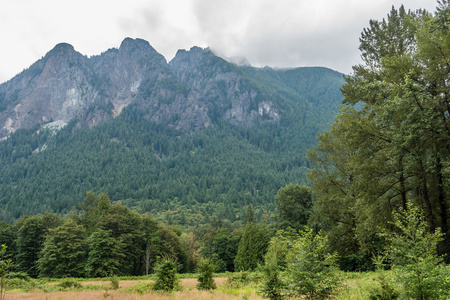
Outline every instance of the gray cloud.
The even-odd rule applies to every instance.
[[[407,8],[425,8],[434,12],[436,0],[324,0],[320,1],[300,0],[138,0],[124,2],[120,0],[83,0],[71,1],[49,0],[34,1],[30,0],[3,0],[0,12],[0,27],[6,29],[0,32],[2,43],[0,50],[0,82],[7,80],[40,58],[56,44],[64,41],[70,43],[80,52],[87,55],[98,54],[112,47],[118,47],[125,37],[139,37],[148,40],[152,46],[170,61],[178,49],[188,49],[193,46],[210,47],[220,55],[228,57],[245,57],[255,66],[291,67],[308,66],[323,66],[347,73],[351,72],[351,66],[359,62],[358,39],[363,28],[367,26],[370,19],[381,19],[387,15],[392,5],[398,7],[403,2]]]

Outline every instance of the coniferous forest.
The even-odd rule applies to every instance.
[[[57,132],[39,126],[19,130],[0,143],[2,171],[0,179],[2,218],[0,229],[2,288],[23,278],[86,278],[157,275],[153,289],[177,290],[174,273],[200,273],[198,289],[218,288],[209,280],[213,273],[235,272],[227,275],[230,289],[254,284],[258,296],[271,299],[448,299],[450,292],[450,239],[449,235],[450,157],[450,1],[440,0],[435,12],[393,7],[384,20],[372,20],[361,34],[360,48],[363,63],[353,67],[353,75],[343,77],[342,88],[335,93],[326,89],[326,81],[309,89],[306,80],[292,79],[290,72],[304,77],[306,71],[319,78],[336,72],[319,68],[280,71],[242,67],[243,72],[282,98],[301,92],[306,99],[343,98],[340,108],[326,110],[330,102],[313,102],[322,109],[314,111],[304,102],[284,102],[286,117],[279,124],[265,123],[247,127],[230,124],[218,118],[213,126],[186,135],[175,128],[149,121],[138,107],[130,104],[117,118],[89,128],[76,128],[76,120]],[[304,107],[305,115],[285,107]]]

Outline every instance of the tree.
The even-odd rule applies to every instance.
[[[37,262],[39,257],[39,254],[43,246],[47,229],[43,223],[41,218],[36,216],[26,217],[18,230],[17,241],[17,248],[18,252],[16,258],[16,262],[19,270],[27,273],[33,277],[37,277],[39,273]]]
[[[289,227],[296,229],[301,229],[307,223],[311,213],[312,203],[312,198],[308,187],[290,184],[289,184],[278,191],[275,197],[275,202],[278,213],[277,216],[280,228],[285,229]]]
[[[437,247],[443,236],[439,228],[431,234],[428,230],[429,226],[422,211],[416,206],[409,202],[407,204],[407,210],[400,209],[393,214],[394,220],[393,224],[394,228],[390,231],[385,230],[382,235],[386,240],[387,244],[387,253],[398,282],[402,283],[405,296],[409,299],[436,299],[440,297],[449,296],[449,284],[445,278],[449,276],[450,268],[442,266],[443,258],[437,255]]]
[[[287,266],[287,254],[291,249],[292,245],[292,241],[299,238],[299,233],[295,230],[291,229],[287,231],[280,230],[270,239],[267,251],[265,255],[265,265],[269,267],[269,271],[272,275],[273,272],[271,272],[272,266],[276,266],[278,270],[284,271]]]
[[[208,259],[202,259],[199,264],[197,274],[198,272],[198,281],[197,288],[200,290],[207,290],[216,289],[216,284],[214,280],[213,275],[214,267]]]
[[[158,264],[156,268],[156,274],[157,278],[153,287],[153,290],[157,290],[157,291],[161,290],[166,292],[170,292],[179,287],[180,283],[177,277],[176,266],[176,262],[169,258],[161,260]]]
[[[234,263],[235,263],[235,270],[254,270],[258,265],[264,261],[264,257],[268,244],[269,238],[267,230],[263,225],[255,224],[250,222],[246,224],[242,237],[240,241]]]
[[[73,220],[70,219],[65,221],[62,225],[53,229],[50,229],[43,244],[42,250],[40,251],[38,263],[39,275],[43,277],[82,277],[84,274],[84,269],[86,248],[85,239],[85,230],[83,226],[78,224]]]
[[[251,204],[247,206],[247,208],[246,213],[244,219],[244,224],[246,224],[250,222],[255,223],[255,218],[253,210],[253,206]]]
[[[121,264],[121,260],[125,257],[125,254],[121,252],[122,248],[116,239],[113,238],[109,230],[98,229],[89,236],[89,251],[85,269],[88,276],[91,277],[110,277],[119,273]]]
[[[94,192],[88,191],[86,194],[85,199],[78,205],[81,209],[81,223],[85,226],[88,235],[95,231],[101,218],[109,212],[111,205],[109,197],[107,193],[103,193],[97,196]]]
[[[266,263],[263,269],[264,280],[261,287],[261,292],[264,298],[267,298],[273,300],[280,300],[284,299],[286,287],[282,280],[280,275],[280,271],[277,264],[273,262]]]
[[[235,270],[234,267],[235,258],[238,250],[239,244],[241,237],[241,232],[236,230],[231,232],[226,228],[220,228],[217,230],[213,229],[209,232],[205,234],[203,238],[201,251],[204,257],[208,257],[215,268],[215,272],[226,272],[224,271],[232,272]]]
[[[119,252],[127,254],[120,261],[121,264],[120,269],[122,273],[137,275],[141,275],[143,271],[142,259],[145,249],[145,243],[144,238],[145,234],[142,221],[142,217],[137,213],[120,204],[108,205],[109,201],[109,197],[107,203],[106,200],[104,205],[108,210],[101,210],[104,212],[98,222],[98,228],[110,231],[111,235],[122,248]],[[101,200],[98,205],[101,205]]]
[[[17,237],[17,232],[15,232],[13,226],[9,224],[0,221],[0,245],[4,245],[7,247],[6,250],[6,254],[11,256],[12,258],[16,253],[16,245],[15,241]]]
[[[338,270],[337,263],[337,253],[330,254],[328,250],[327,238],[320,233],[315,235],[312,229],[307,228],[300,232],[300,237],[292,242],[291,248],[287,255],[287,266],[284,279],[285,283],[288,288],[288,294],[296,297],[303,296],[307,299],[327,299],[335,288],[339,285],[339,279],[336,272]]]
[[[398,208],[405,209],[408,201],[423,208],[430,232],[441,226],[443,232],[448,233],[449,177],[448,167],[450,154],[450,88],[448,84],[450,36],[448,32],[448,20],[449,2],[444,0],[434,16],[425,11],[407,12],[402,5],[398,10],[392,8],[386,20],[378,21],[371,20],[368,28],[363,31],[360,41],[363,64],[353,67],[354,75],[347,77],[342,89],[345,105],[341,110],[330,130],[319,138],[319,144],[309,156],[315,169],[308,176],[313,182],[312,190],[316,200],[314,209],[317,225],[326,224],[331,232],[337,233],[332,223],[340,225],[348,242],[340,249],[343,253],[351,251],[353,242],[353,252],[369,248],[377,237],[378,228],[384,228],[392,218],[392,211]],[[443,251],[448,252],[449,239]]]
[[[9,272],[12,268],[14,264],[13,264],[12,260],[8,257],[7,250],[7,246],[3,244],[1,245],[0,246],[0,300],[2,300],[6,298],[5,292],[6,288],[6,278]]]

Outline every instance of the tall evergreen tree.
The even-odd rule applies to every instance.
[[[264,263],[264,256],[268,247],[269,237],[267,229],[264,225],[255,224],[250,222],[246,224],[241,240],[240,239],[238,250],[235,259],[235,270],[254,270],[258,265]]]

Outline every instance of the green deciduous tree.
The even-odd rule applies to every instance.
[[[238,230],[231,232],[226,228],[220,228],[217,230],[213,229],[209,232],[204,235],[201,251],[204,257],[209,258],[214,266],[216,272],[223,272],[227,271],[232,272],[234,271],[234,263],[242,233]]]
[[[312,203],[311,191],[307,187],[291,184],[289,184],[278,191],[275,197],[275,202],[278,213],[277,218],[278,218],[279,226],[283,229],[290,227],[296,229],[301,229],[307,223],[311,213]]]
[[[120,273],[121,260],[125,257],[125,254],[121,252],[123,248],[119,244],[117,240],[113,238],[109,230],[98,229],[89,236],[89,251],[87,261],[85,268],[86,272],[89,277],[109,277]]]
[[[39,275],[42,277],[82,277],[84,274],[84,269],[86,249],[85,236],[85,230],[83,226],[78,224],[73,220],[70,219],[65,221],[62,225],[53,229],[50,229],[43,244],[42,250],[40,251],[38,263]]]
[[[402,5],[398,10],[393,7],[386,19],[379,21],[372,20],[361,36],[360,42],[363,64],[353,67],[354,74],[346,78],[346,82],[342,88],[345,105],[341,110],[330,130],[319,137],[319,145],[308,155],[314,167],[309,177],[313,184],[312,190],[315,198],[313,222],[315,226],[322,226],[329,236],[332,245],[343,254],[367,249],[373,246],[379,228],[385,227],[392,218],[392,210],[399,208],[405,209],[408,201],[422,207],[431,233],[439,226],[445,234],[449,232],[448,215],[450,188],[449,158],[450,150],[450,90],[448,75],[450,71],[450,39],[448,19],[449,1],[443,1],[435,15],[422,11],[413,12],[405,10]],[[443,251],[448,252],[448,239]]]
[[[2,300],[6,298],[5,292],[6,290],[6,278],[8,274],[11,270],[13,266],[13,261],[8,257],[7,250],[7,246],[1,243],[0,248],[0,300]]]
[[[37,277],[39,273],[37,262],[39,257],[39,254],[43,246],[48,229],[59,226],[60,222],[60,218],[53,214],[46,214],[42,216],[38,216],[24,217],[19,223],[19,227],[17,235],[17,252],[16,261],[19,270],[27,273],[33,277]]]

